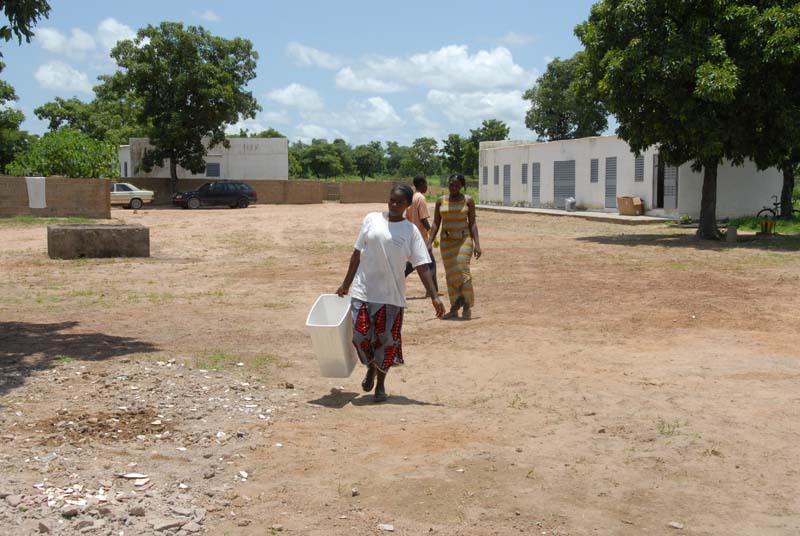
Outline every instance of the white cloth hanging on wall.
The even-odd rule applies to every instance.
[[[46,208],[46,177],[26,177],[27,189],[29,204],[29,208]]]

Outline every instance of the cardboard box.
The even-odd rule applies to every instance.
[[[624,196],[622,197],[617,197],[618,211],[620,215],[638,216],[644,214],[644,208],[642,199],[640,197]]]

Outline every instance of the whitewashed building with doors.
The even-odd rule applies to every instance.
[[[257,180],[261,179],[288,180],[288,138],[229,138],[230,148],[218,145],[208,150],[205,157],[206,169],[203,173],[195,174],[179,166],[177,170],[178,178],[193,179],[242,179]],[[154,167],[150,172],[146,172],[140,167],[145,150],[149,147],[149,140],[145,138],[131,138],[129,145],[120,145],[119,154],[120,177],[170,177],[169,160],[164,160],[165,167]]]
[[[703,174],[692,170],[689,163],[676,167],[666,166],[659,161],[657,148],[652,147],[637,157],[625,141],[615,135],[549,142],[511,141],[481,142],[479,154],[479,191],[481,203],[511,206],[528,206],[536,208],[564,208],[566,198],[574,197],[579,208],[617,212],[617,197],[634,196],[642,198],[646,212],[655,215],[676,216],[686,214],[693,218],[699,217]],[[759,172],[752,162],[748,161],[740,167],[724,163],[718,169],[717,214],[719,218],[752,215],[766,205],[771,205],[772,196],[781,193],[782,173],[775,168]]]

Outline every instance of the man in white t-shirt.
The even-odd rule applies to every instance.
[[[432,297],[432,304],[438,318],[444,314],[444,307],[436,292],[428,266],[430,259],[425,242],[418,229],[402,216],[411,203],[414,191],[407,185],[402,184],[392,188],[387,212],[374,212],[367,215],[362,223],[344,280],[336,293],[340,296],[350,293],[353,328],[353,342],[360,360],[368,369],[361,386],[365,392],[371,391],[377,377],[374,399],[377,403],[387,399],[384,382],[390,366],[403,364],[401,329],[405,304],[405,266],[408,261],[416,268],[424,286]]]

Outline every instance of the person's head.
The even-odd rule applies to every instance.
[[[405,211],[412,203],[413,195],[413,191],[411,187],[406,184],[398,184],[392,188],[388,204],[389,216],[392,220],[402,219]]]
[[[427,192],[428,187],[426,178],[421,175],[417,175],[419,176],[414,177],[413,182],[415,189],[419,192],[423,194]]]
[[[464,190],[466,187],[466,183],[465,178],[463,174],[454,174],[449,177],[448,184],[449,191],[451,195],[458,195],[461,191],[462,187]]]

